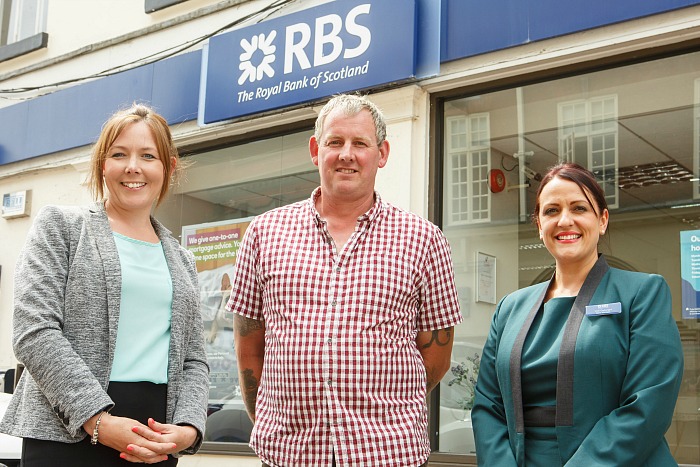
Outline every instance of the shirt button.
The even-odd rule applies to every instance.
[[[341,272],[341,267],[336,267],[336,272],[339,273]]]
[[[328,379],[327,381],[327,385],[330,386],[331,386],[332,382],[332,379]]]
[[[331,344],[332,342],[332,338],[328,338],[327,341],[328,344]]]
[[[335,307],[337,304],[336,300],[333,300],[331,303],[331,305]]]

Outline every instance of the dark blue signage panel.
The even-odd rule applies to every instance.
[[[416,64],[416,0],[337,0],[327,4],[230,32],[211,38],[203,67],[205,88],[203,94],[203,111],[200,105],[200,122],[210,123],[318,99],[337,93],[362,89],[415,77]]]
[[[700,4],[699,0],[518,0],[442,0],[443,28],[441,60],[445,62],[585,30],[695,5]]]

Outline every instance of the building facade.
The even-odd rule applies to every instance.
[[[679,464],[700,465],[700,331],[695,291],[700,289],[696,249],[700,247],[700,0],[553,1],[363,0],[0,0],[0,193],[4,198],[0,234],[0,370],[16,366],[10,345],[14,264],[34,215],[45,204],[84,204],[91,200],[82,184],[87,174],[90,148],[109,114],[136,101],[149,103],[167,118],[188,167],[186,177],[156,214],[197,257],[211,374],[210,416],[200,465],[218,465],[223,457],[243,459],[251,454],[246,445],[251,427],[240,401],[229,316],[221,308],[239,239],[253,215],[309,197],[319,178],[308,154],[308,142],[318,110],[335,92],[367,92],[386,114],[391,152],[388,165],[378,174],[378,189],[386,200],[430,219],[443,229],[451,245],[464,322],[455,331],[454,366],[429,402],[433,451],[431,465],[475,465],[476,459],[470,417],[473,375],[495,305],[504,294],[550,277],[554,262],[542,245],[530,220],[539,176],[559,161],[575,161],[596,172],[611,209],[611,228],[601,247],[612,266],[664,275],[672,290],[674,316],[681,332],[686,364],[683,384],[667,439]]]

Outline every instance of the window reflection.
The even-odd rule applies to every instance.
[[[612,211],[609,235],[599,246],[613,267],[661,274],[667,279],[673,293],[673,312],[681,333],[685,357],[685,375],[672,426],[666,436],[677,462],[700,464],[700,373],[698,369],[700,326],[697,319],[682,318],[680,231],[700,230],[699,176],[700,172],[700,75],[700,54],[695,53],[532,85],[444,102],[444,145],[443,228],[451,245],[465,321],[456,330],[452,367],[440,385],[440,452],[471,453],[474,448],[468,405],[461,402],[470,389],[453,382],[469,356],[480,353],[496,306],[476,300],[477,251],[495,256],[498,266],[495,285],[499,299],[509,292],[550,278],[555,262],[543,247],[530,220],[540,175],[559,161],[576,161],[594,172],[605,191]],[[500,192],[491,185],[486,224],[475,218],[453,216],[464,205],[450,181],[454,179],[454,146],[467,146],[467,121],[487,115],[489,140],[483,149],[489,153],[489,175],[471,173],[470,184],[491,183],[495,172],[506,181]]]

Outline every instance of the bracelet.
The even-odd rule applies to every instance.
[[[99,427],[101,420],[102,416],[106,413],[106,411],[102,411],[98,417],[95,424],[92,435],[91,442],[92,445],[96,445],[98,443],[99,431]]]

